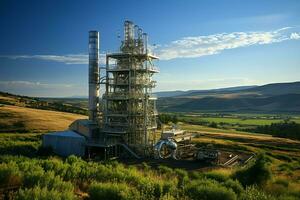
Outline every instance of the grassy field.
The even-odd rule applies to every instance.
[[[178,199],[191,200],[195,199],[234,200],[274,200],[293,200],[300,199],[300,141],[274,137],[270,135],[250,133],[233,129],[214,128],[200,125],[179,122],[178,125],[183,129],[197,134],[193,141],[198,147],[209,145],[221,150],[253,153],[259,157],[244,167],[240,166],[231,168],[213,167],[201,170],[199,162],[199,168],[194,170],[173,169],[165,166],[151,167],[146,163],[135,165],[125,165],[115,161],[95,162],[74,157],[62,158],[54,155],[42,156],[41,151],[41,136],[49,130],[64,130],[72,122],[77,119],[87,117],[82,115],[5,105],[0,108],[0,125],[8,127],[24,127],[29,133],[5,132],[2,128],[0,135],[0,200],[2,190],[13,186],[14,190],[9,193],[11,199],[116,199],[142,199],[165,200]],[[261,160],[258,155],[264,155]]]
[[[273,123],[277,123],[282,121],[287,118],[284,115],[283,117],[275,116],[275,117],[271,115],[267,117],[265,116],[257,116],[254,118],[250,116],[244,115],[229,116],[219,117],[206,117],[194,115],[186,115],[184,116],[180,116],[179,119],[182,120],[198,122],[202,122],[205,121],[211,123],[211,122],[220,123],[225,123],[233,125],[237,124],[244,125],[269,125]],[[294,116],[289,120],[297,122],[295,123],[300,123],[300,119],[298,116]]]
[[[76,114],[61,112],[44,110],[15,106],[8,105],[0,106],[0,132],[42,132],[63,130],[67,129],[70,124],[77,119],[84,119],[88,117]]]
[[[262,200],[287,200],[291,199],[295,200],[300,198],[300,142],[279,138],[273,138],[267,135],[240,133],[225,133],[220,130],[198,128],[200,134],[193,140],[198,146],[211,144],[220,149],[243,151],[257,153],[265,153],[266,157],[262,169],[257,169],[251,176],[259,178],[266,173],[270,173],[265,180],[256,182],[245,182],[238,177],[239,172],[248,177],[255,163],[245,167],[225,168],[214,168],[198,171],[187,171],[180,169],[174,169],[163,166],[152,168],[145,163],[141,165],[124,165],[115,161],[99,162],[86,161],[72,156],[65,159],[55,156],[40,156],[38,152],[42,134],[22,133],[0,133],[0,189],[9,186],[17,186],[18,189],[9,195],[18,199],[126,199],[130,200],[147,199],[160,200],[173,199],[180,199],[191,200],[195,199],[232,200],[251,200],[255,199]],[[258,187],[252,185],[258,184]]]

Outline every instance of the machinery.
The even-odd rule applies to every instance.
[[[155,144],[154,149],[154,157],[158,159],[160,159],[158,158],[164,159],[172,157],[174,159],[178,159],[176,158],[177,148],[177,144],[172,138],[168,138],[166,139],[160,140]]]
[[[172,158],[176,160],[181,159],[192,158],[190,159],[197,160],[217,164],[219,163],[220,152],[212,148],[213,147],[197,148],[191,141],[195,134],[187,133],[182,130],[180,130],[174,127],[170,130],[162,132],[160,140],[155,144],[154,149],[154,158],[159,159],[163,159]]]
[[[219,164],[220,151],[214,149],[204,148],[200,149],[198,149],[198,150],[195,154],[195,156],[194,154],[196,160],[207,162],[213,163],[215,164]]]
[[[158,114],[156,108],[156,98],[152,93],[152,89],[157,84],[152,78],[154,74],[159,72],[157,67],[154,64],[158,57],[152,55],[148,48],[148,36],[141,28],[130,21],[125,21],[124,26],[124,38],[120,46],[119,52],[106,54],[106,63],[105,67],[99,67],[99,31],[89,31],[89,120],[76,120],[70,127],[70,129],[86,137],[87,141],[86,146],[89,151],[96,148],[101,149],[104,154],[105,158],[119,156],[124,154],[124,150],[130,155],[136,158],[152,156],[153,146],[156,142],[156,134],[157,124],[156,119]],[[105,91],[101,98],[99,94],[100,87]],[[100,78],[100,71],[104,75]]]
[[[90,156],[94,154],[101,155],[103,159],[118,157],[130,156],[136,158],[153,157],[159,159],[171,158],[177,160],[191,157],[197,160],[208,160],[212,162],[218,161],[220,153],[218,151],[209,149],[198,149],[191,141],[194,134],[185,132],[174,127],[171,130],[163,131],[158,140],[157,122],[156,97],[152,94],[152,90],[157,83],[151,78],[159,71],[154,62],[159,58],[152,54],[148,48],[148,36],[141,28],[130,21],[125,21],[124,26],[124,38],[121,44],[118,52],[105,54],[105,66],[99,66],[100,39],[99,32],[94,30],[89,32],[89,40],[88,44],[89,52],[89,100],[88,104],[89,118],[75,121],[71,124],[68,131],[57,133],[47,134],[43,140],[43,145],[49,145],[55,148],[57,153],[65,156],[76,153],[81,156],[85,155]],[[100,86],[104,93],[100,97]]]

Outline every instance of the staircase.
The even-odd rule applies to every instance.
[[[124,149],[125,149],[133,156],[137,159],[138,159],[142,158],[139,156],[133,151],[125,144],[123,143],[119,143],[120,146],[124,147]]]

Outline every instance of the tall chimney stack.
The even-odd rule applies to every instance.
[[[96,122],[98,110],[99,102],[99,89],[100,91],[99,84],[99,32],[97,31],[89,31],[89,120],[91,120],[94,122]]]

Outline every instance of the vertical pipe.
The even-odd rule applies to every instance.
[[[143,47],[144,49],[143,42],[143,32],[141,28],[139,28],[138,31],[138,39],[139,53],[143,53]]]
[[[144,53],[147,54],[148,52],[148,37],[147,33],[143,33],[143,39],[144,49]]]
[[[139,29],[141,29],[137,26],[139,25],[134,25],[134,33],[135,39],[138,39],[139,33]]]
[[[96,122],[98,110],[99,98],[99,65],[98,67],[99,61],[99,32],[97,31],[90,31],[89,34],[89,119],[95,122]]]

